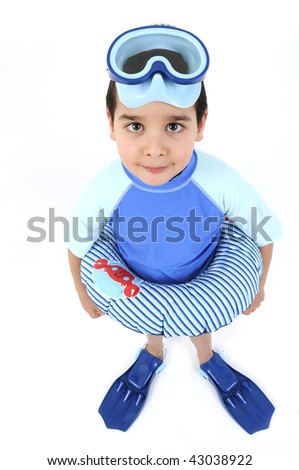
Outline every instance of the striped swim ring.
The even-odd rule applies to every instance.
[[[222,225],[221,236],[212,261],[206,269],[193,279],[185,283],[171,284],[159,284],[141,279],[128,269],[121,258],[111,230],[108,225],[101,236],[81,261],[81,278],[92,301],[105,313],[126,327],[140,333],[169,337],[182,336],[194,336],[215,331],[227,325],[248,308],[259,290],[259,283],[262,272],[262,261],[259,249],[253,241],[241,230],[229,221],[225,221]]]

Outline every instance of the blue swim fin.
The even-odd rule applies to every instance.
[[[243,429],[250,434],[269,428],[271,418],[275,409],[267,397],[253,381],[230,366],[221,358],[219,354],[215,353],[211,359],[199,367],[199,372],[212,383],[216,390],[223,405],[228,412]]]
[[[146,401],[151,383],[156,374],[161,371],[164,366],[163,361],[149,353],[144,349],[142,349],[136,360],[131,367],[114,382],[108,391],[98,410],[104,421],[107,428],[125,431],[129,428],[139,415]]]

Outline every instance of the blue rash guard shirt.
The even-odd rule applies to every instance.
[[[138,276],[149,281],[168,284],[185,282],[193,278],[207,267],[212,258],[218,242],[223,218],[231,218],[259,247],[266,245],[279,238],[281,231],[280,222],[253,188],[234,170],[222,161],[205,153],[194,150],[188,165],[181,173],[163,185],[155,186],[147,185],[126,169],[120,160],[114,160],[93,179],[86,189],[72,213],[69,248],[75,255],[81,258],[85,256],[99,236],[106,223],[110,225],[114,233],[119,250],[124,261]]]

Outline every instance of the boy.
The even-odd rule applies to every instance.
[[[130,369],[117,379],[108,392],[99,410],[108,428],[127,430],[143,408],[153,377],[164,367],[163,336],[189,336],[196,349],[200,365],[199,372],[213,383],[228,413],[248,432],[252,433],[268,427],[274,408],[262,391],[248,378],[231,368],[212,348],[211,332],[228,324],[240,313],[249,314],[259,307],[264,298],[264,288],[272,256],[273,241],[281,235],[279,221],[257,194],[235,171],[219,160],[194,149],[194,143],[202,140],[207,117],[207,101],[203,82],[209,63],[208,53],[202,42],[190,32],[167,26],[140,27],[124,33],[111,44],[107,58],[108,68],[111,79],[106,99],[111,138],[116,141],[120,159],[111,163],[91,182],[74,211],[72,236],[69,246],[69,261],[76,288],[83,307],[93,319],[105,313],[128,328],[147,335],[147,343]]]

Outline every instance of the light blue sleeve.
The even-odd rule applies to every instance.
[[[224,200],[226,211],[226,215],[239,227],[256,242],[259,247],[265,246],[280,238],[282,231],[281,223],[277,216],[264,201],[254,188],[243,178],[237,173],[231,173],[231,183],[227,189]]]
[[[70,226],[68,248],[77,257],[82,258],[89,250],[92,246],[94,242],[98,237],[104,225],[104,208],[101,203],[100,191],[97,190],[98,186],[102,179],[98,176],[91,181],[82,194],[72,211],[69,221],[69,228]]]
[[[258,193],[240,174],[223,161],[204,153],[198,152],[198,165],[196,178],[198,183],[215,203],[222,209],[226,217],[235,222],[238,227],[254,240],[259,247],[269,244],[278,239],[282,233],[282,229],[280,221],[276,214],[271,210]]]
[[[80,258],[84,257],[98,238],[104,226],[112,212],[115,205],[126,191],[130,181],[123,170],[119,160],[115,160],[92,179],[83,192],[72,211],[69,221],[69,238],[68,247],[73,254]]]

